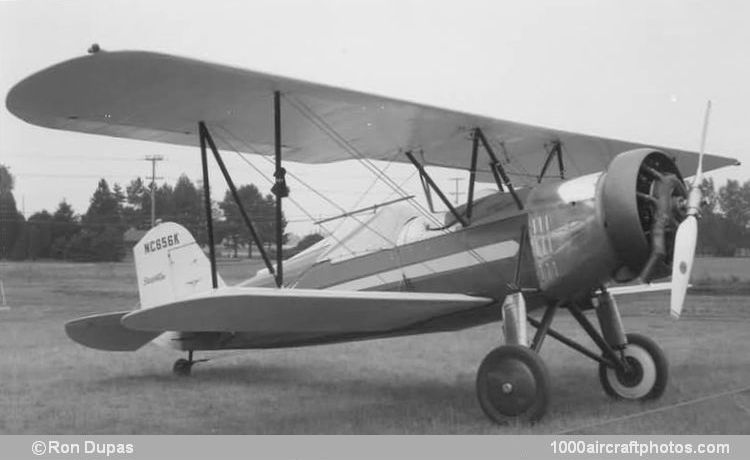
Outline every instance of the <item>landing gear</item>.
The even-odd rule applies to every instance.
[[[563,301],[547,307],[541,321],[526,315],[525,301],[520,293],[508,295],[503,304],[503,327],[506,344],[495,349],[486,356],[479,368],[476,381],[476,391],[481,408],[490,419],[497,423],[504,423],[510,421],[533,422],[542,418],[549,403],[549,379],[546,368],[538,353],[546,336],[550,336],[573,349],[599,363],[599,377],[605,392],[613,398],[629,400],[646,400],[659,398],[665,391],[668,375],[667,361],[660,347],[652,340],[640,334],[625,333],[616,303],[613,297],[604,290],[586,308],[595,308],[601,331],[594,326],[576,303]],[[598,347],[601,355],[557,332],[550,326],[558,308],[566,308]],[[537,329],[535,336],[528,346],[526,327],[527,322]]]
[[[183,358],[176,360],[173,366],[173,373],[178,376],[184,377],[190,375],[193,362]]]
[[[496,423],[505,423],[515,419],[522,422],[533,422],[541,418],[546,411],[549,399],[549,380],[546,367],[537,353],[522,345],[504,345],[495,349],[486,356],[479,367],[476,383],[476,390],[480,405],[485,414]]]
[[[204,361],[206,360],[193,361],[193,350],[188,350],[188,359],[181,358],[174,362],[173,368],[173,372],[175,376],[185,377],[190,375],[192,367],[196,362]]]
[[[528,348],[525,301],[520,291],[507,296],[502,307],[505,344],[491,351],[481,363],[477,374],[476,389],[480,406],[486,415],[496,423],[504,423],[512,421],[533,422],[540,419],[546,411],[549,399],[549,379],[545,364],[534,349]]]
[[[668,377],[668,368],[667,361],[661,349],[654,341],[647,337],[636,333],[628,333],[627,338],[628,343],[622,352],[624,360],[628,365],[628,370],[618,370],[600,363],[599,370],[599,376],[602,387],[607,394],[615,399],[634,400],[646,400],[659,398],[666,388]]]

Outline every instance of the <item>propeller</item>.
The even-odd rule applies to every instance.
[[[676,232],[672,268],[672,283],[670,307],[670,313],[673,318],[678,319],[681,313],[686,295],[690,276],[695,255],[698,227],[697,219],[702,198],[702,193],[700,189],[703,173],[703,159],[709,119],[712,101],[708,100],[706,109],[703,126],[697,171],[690,189],[687,206],[687,216],[680,224]]]

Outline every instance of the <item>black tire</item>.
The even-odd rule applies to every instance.
[[[599,374],[600,382],[605,392],[612,398],[622,400],[647,400],[656,399],[662,396],[666,388],[668,380],[668,362],[661,348],[651,339],[643,335],[635,333],[626,334],[628,344],[625,349],[626,358],[634,370],[631,374],[625,375],[603,364],[599,365]]]
[[[486,415],[494,422],[502,424],[514,421],[525,422],[534,422],[540,419],[546,412],[549,400],[549,380],[546,366],[538,354],[526,347],[518,345],[505,345],[492,350],[483,360],[478,370],[476,382],[476,391],[480,406]]]
[[[192,364],[190,361],[181,358],[176,361],[173,366],[173,373],[178,376],[184,377],[189,376],[191,372]]]

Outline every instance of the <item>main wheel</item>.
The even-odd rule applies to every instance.
[[[623,353],[626,360],[630,367],[629,372],[622,372],[600,363],[599,372],[600,382],[605,392],[610,396],[616,399],[635,400],[645,400],[659,398],[665,391],[668,378],[668,366],[666,358],[662,350],[654,341],[647,337],[636,333],[630,333],[626,335],[628,343]]]
[[[176,360],[173,366],[173,373],[178,376],[189,376],[191,372],[192,364],[190,361],[181,358],[181,359]]]
[[[533,422],[540,419],[546,411],[549,399],[549,380],[546,367],[538,354],[526,347],[518,345],[505,345],[492,350],[482,361],[477,374],[476,387],[477,395],[481,408],[490,419],[497,423],[504,423],[515,420],[523,422]]]

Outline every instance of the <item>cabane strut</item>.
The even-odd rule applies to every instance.
[[[540,173],[537,179],[537,183],[541,183],[542,180],[554,157],[556,156],[558,161],[558,166],[560,179],[565,180],[565,171],[563,159],[562,154],[562,145],[560,141],[554,141],[548,153],[547,157]]]
[[[514,188],[507,173],[480,128],[473,128],[472,133],[472,147],[471,160],[469,172],[470,176],[467,203],[464,215],[461,215],[451,203],[426,170],[424,166],[424,157],[422,164],[417,160],[411,150],[404,153],[418,170],[421,182],[431,211],[434,212],[430,190],[434,190],[438,196],[459,223],[465,227],[471,223],[476,179],[479,147],[480,143],[490,159],[489,166],[499,191],[503,192],[506,187],[514,199],[519,210],[523,210],[523,205]]]

